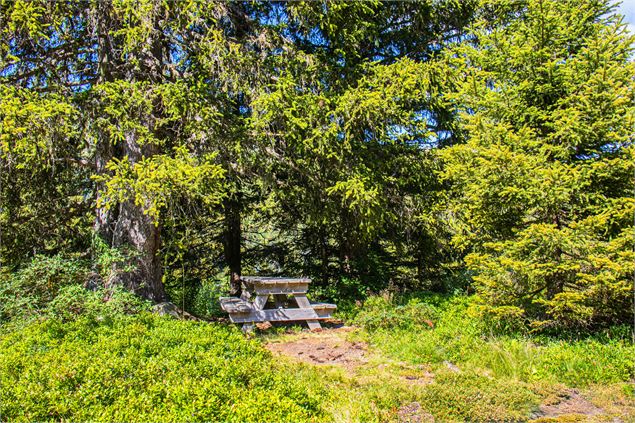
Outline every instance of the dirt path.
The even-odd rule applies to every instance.
[[[280,354],[304,362],[316,365],[327,365],[332,364],[341,366],[348,370],[351,370],[363,364],[367,363],[368,346],[362,342],[351,342],[345,339],[346,333],[351,331],[351,328],[345,327],[334,329],[326,329],[320,332],[312,333],[303,333],[299,336],[288,340],[274,341],[266,344],[265,347],[275,354]]]
[[[394,361],[371,350],[365,342],[350,340],[349,334],[356,329],[352,327],[337,328],[325,329],[320,332],[304,332],[271,338],[265,342],[265,347],[273,353],[316,366],[332,365],[344,369],[349,376],[361,385],[375,382],[379,379],[386,383],[394,383],[405,386],[408,391],[420,389],[434,382],[435,376],[430,365],[410,365],[406,363]],[[580,422],[591,422],[602,421],[621,422],[630,421],[615,417],[624,414],[633,415],[630,403],[622,404],[617,400],[602,401],[602,407],[594,404],[587,394],[597,397],[595,392],[583,393],[573,389],[564,389],[561,393],[540,405],[529,419],[532,423],[573,421]],[[403,403],[395,412],[395,418],[401,422],[434,422],[434,417],[417,402],[412,400]],[[452,371],[462,371],[456,366],[446,361],[445,365]],[[602,408],[604,404],[613,405],[606,409]]]

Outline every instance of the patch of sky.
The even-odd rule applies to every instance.
[[[618,6],[617,10],[620,14],[624,15],[624,20],[627,25],[628,29],[632,35],[635,35],[635,0],[623,0]]]

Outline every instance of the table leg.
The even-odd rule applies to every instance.
[[[267,302],[269,295],[257,295],[254,301],[254,307],[258,310],[263,310]],[[254,323],[251,323],[247,324],[247,323],[243,325],[243,332],[253,332],[254,330]],[[246,326],[250,326],[250,327],[246,329]]]
[[[269,296],[267,295],[257,295],[255,301],[254,300],[254,305],[257,310],[263,310],[265,306]]]
[[[299,307],[299,308],[312,310],[315,317],[319,317],[317,315],[311,306],[309,301],[306,295],[300,294],[295,294],[294,297]],[[321,325],[317,319],[315,320],[306,320],[308,325],[311,330],[317,330],[321,329]]]

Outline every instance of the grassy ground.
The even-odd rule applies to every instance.
[[[79,316],[59,314],[70,307],[65,301],[51,317],[0,331],[0,421],[327,421],[529,421],[635,421],[635,405],[633,387],[635,349],[624,327],[591,336],[576,336],[569,339],[495,333],[469,313],[469,299],[429,297],[396,300],[386,297],[375,297],[345,315],[354,328],[316,333],[278,327],[247,340],[236,327],[223,324],[173,320],[142,311],[134,315],[122,315],[99,302]]]
[[[333,394],[327,407],[334,421],[517,421],[635,421],[635,397],[633,379],[635,372],[635,351],[628,328],[618,328],[591,336],[571,335],[567,339],[516,333],[512,335],[497,334],[469,312],[470,299],[458,297],[451,299],[437,297],[413,298],[396,301],[387,297],[376,297],[349,316],[358,328],[349,332],[332,331],[310,335],[295,333],[262,335],[263,342],[275,345],[292,345],[299,342],[311,345],[302,358],[294,348],[290,349],[287,360],[304,360],[319,344],[315,339],[324,339],[323,349],[333,348],[330,370],[319,364],[329,363],[328,355],[313,353],[316,358],[309,367],[322,374],[314,377],[328,385]],[[338,342],[366,346],[364,358],[346,362],[338,354],[347,354],[346,346],[337,346]],[[284,348],[274,347],[275,351],[284,352]]]

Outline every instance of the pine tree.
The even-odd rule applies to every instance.
[[[461,111],[462,128],[469,134],[467,142],[442,151],[445,166],[443,177],[454,184],[450,203],[455,244],[469,253],[465,261],[472,272],[483,311],[505,318],[522,316],[536,326],[609,324],[630,319],[632,313],[633,235],[634,200],[633,195],[633,131],[635,115],[633,82],[635,67],[631,60],[633,38],[608,2],[531,0],[521,5],[486,4],[484,15],[468,41],[449,58],[462,75],[463,87],[455,98]]]

